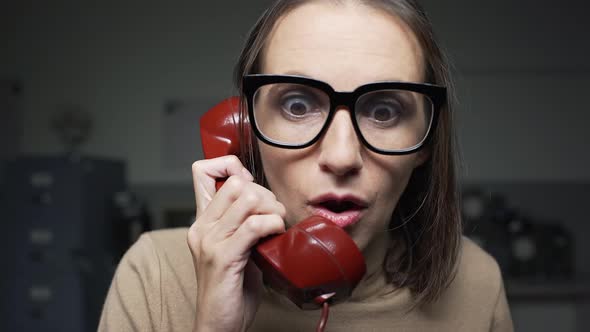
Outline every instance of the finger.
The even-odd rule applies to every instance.
[[[260,197],[251,205],[255,205],[259,200],[276,201],[274,194],[267,189],[255,183],[247,181],[240,177],[236,176],[231,176],[221,188],[210,203],[205,211],[201,214],[203,222],[216,222],[222,218],[231,207],[242,195],[247,196],[246,201],[251,201],[256,200],[251,196],[256,196]],[[240,215],[236,214],[232,214],[233,218],[237,218],[234,223],[235,228],[251,214],[247,212]],[[242,208],[246,205],[241,203],[238,208]]]
[[[211,201],[216,192],[215,185],[217,179],[229,177],[234,175],[242,177],[248,181],[253,181],[252,175],[244,167],[237,157],[232,155],[216,158],[196,161],[192,166],[193,181],[197,212],[197,217],[202,213]]]
[[[225,212],[240,196],[247,186],[249,184],[255,185],[254,183],[246,181],[242,177],[233,175],[229,177],[225,183],[214,196],[204,211],[201,212],[197,219],[199,222],[204,224],[209,223],[215,223],[222,217]]]
[[[249,183],[238,198],[225,211],[211,230],[211,236],[222,240],[232,235],[249,216],[254,215],[275,214],[284,219],[286,210],[283,204],[277,201],[275,195],[267,189],[253,183]]]
[[[253,177],[248,170],[246,170],[238,158],[233,155],[230,155],[212,159],[200,160],[193,164],[193,178],[197,209],[203,210],[209,202],[210,202],[216,191],[215,184],[218,179],[223,179],[233,175],[240,176],[249,181],[253,181]]]
[[[228,237],[225,241],[230,242],[231,245],[228,246],[227,253],[230,257],[237,257],[240,255],[247,255],[252,247],[262,238],[273,234],[277,234],[285,232],[285,226],[283,218],[281,216],[274,214],[269,214],[265,215],[252,215],[245,220],[235,232],[232,236]]]

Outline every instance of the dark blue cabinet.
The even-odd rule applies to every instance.
[[[8,162],[5,166],[0,198],[2,209],[2,236],[5,247],[0,255],[6,264],[2,279],[2,319],[0,331],[95,331],[101,309],[115,266],[113,251],[114,193],[125,190],[125,167],[124,162],[84,157],[75,159],[63,157],[24,157]]]

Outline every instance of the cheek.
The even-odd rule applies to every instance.
[[[293,213],[296,207],[289,205],[300,201],[296,196],[300,190],[309,184],[305,183],[305,174],[311,165],[306,165],[302,150],[290,150],[271,147],[263,143],[259,143],[259,149],[264,173],[270,190],[276,195],[277,199],[287,207],[287,220],[295,216],[289,215]]]
[[[371,172],[371,183],[375,186],[375,190],[378,195],[379,209],[390,217],[393,212],[399,199],[405,190],[414,169],[415,161],[415,156],[412,155],[408,156],[392,156],[378,159],[375,164],[376,169]]]
[[[383,156],[379,155],[374,158],[374,168],[376,169],[371,172],[373,178],[372,180],[382,188],[381,192],[388,192],[390,193],[403,191],[417,163],[418,157],[416,153],[411,155],[403,156]]]
[[[264,173],[267,181],[272,189],[278,191],[290,182],[294,182],[297,177],[297,171],[295,166],[297,159],[297,153],[291,153],[294,151],[269,146],[260,142],[258,144]]]
[[[379,155],[366,162],[364,169],[367,175],[362,182],[363,186],[371,191],[376,195],[376,199],[370,213],[363,222],[358,224],[351,234],[359,247],[364,248],[377,239],[388,234],[385,230],[390,227],[391,218],[401,196],[405,190],[414,168],[413,158],[409,156],[383,156]]]
[[[286,177],[284,173],[283,163],[279,152],[271,148],[269,149],[266,145],[259,143],[260,156],[262,163],[263,172],[270,189],[274,192],[280,188],[280,182],[276,179],[285,179]]]

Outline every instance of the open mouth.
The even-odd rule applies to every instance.
[[[312,208],[312,214],[325,218],[342,228],[348,227],[357,223],[363,216],[369,207],[369,202],[355,195],[349,194],[340,195],[333,193],[326,193],[308,201],[308,203]]]
[[[321,203],[317,205],[328,210],[334,213],[341,213],[352,210],[359,210],[363,208],[363,207],[359,205],[352,201],[344,200],[345,201],[333,200],[330,200],[322,202]]]
[[[368,206],[366,202],[353,196],[339,196],[328,194],[310,202],[313,207],[313,214],[323,217],[329,220],[340,227],[344,228],[352,225],[358,222],[361,218]]]

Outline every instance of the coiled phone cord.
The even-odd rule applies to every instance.
[[[331,293],[327,294],[321,295],[314,299],[316,303],[322,306],[322,311],[320,320],[317,325],[316,332],[323,332],[325,327],[326,326],[329,314],[329,301],[328,301],[331,297],[335,295],[335,293]]]

